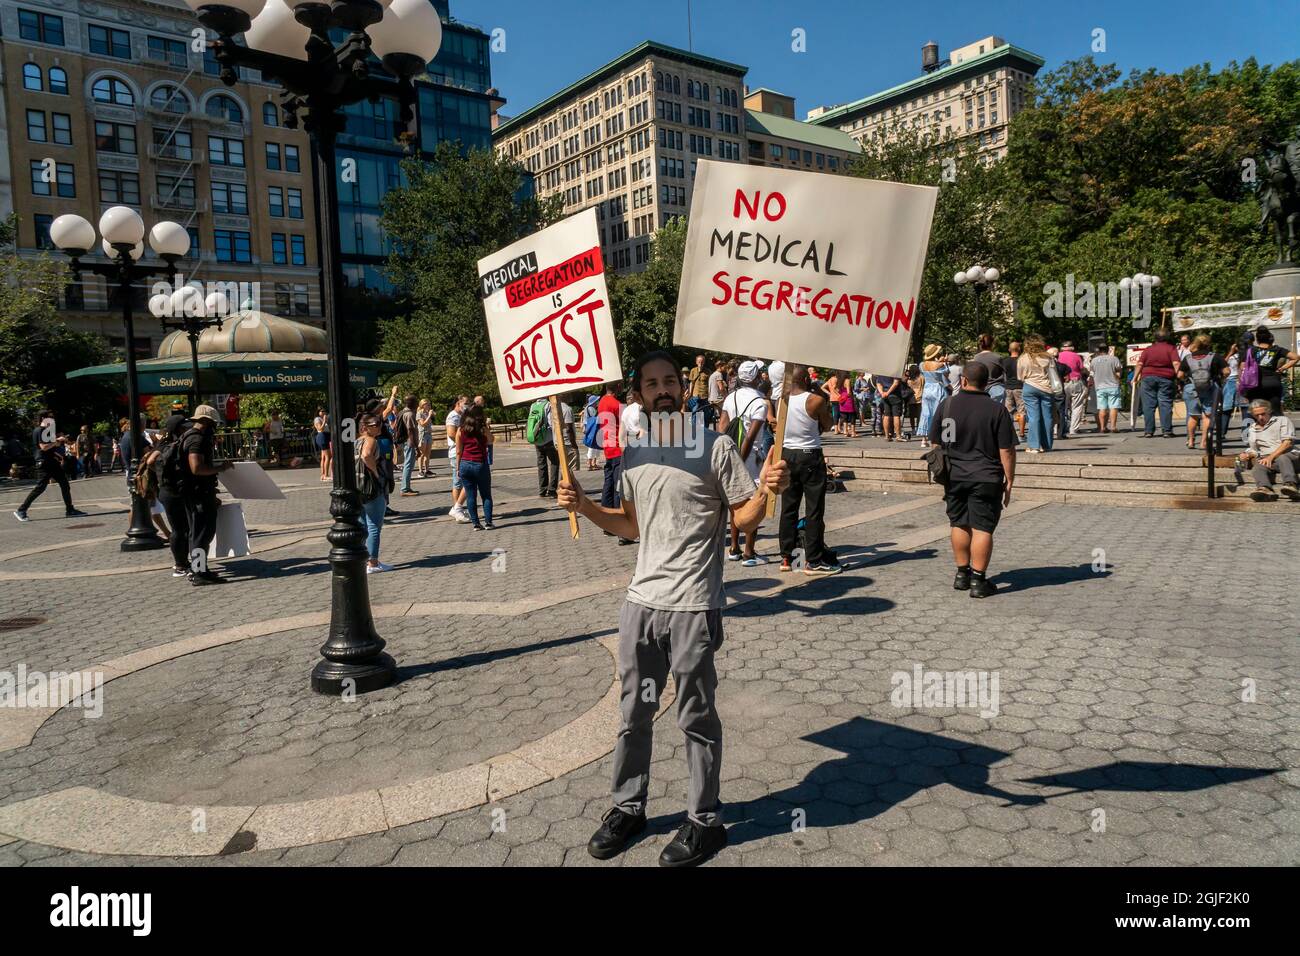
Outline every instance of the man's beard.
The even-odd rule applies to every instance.
[[[661,410],[673,410],[677,407],[677,403],[671,396],[665,395],[661,395],[656,398],[654,402],[654,408],[656,411]]]

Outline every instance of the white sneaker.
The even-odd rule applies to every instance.
[[[375,565],[366,564],[366,573],[369,574],[385,572],[393,570],[392,567],[381,562]]]
[[[462,506],[456,506],[448,514],[459,523],[470,523],[471,519],[466,509]]]

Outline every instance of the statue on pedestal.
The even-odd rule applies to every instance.
[[[1272,224],[1278,248],[1277,266],[1289,266],[1294,262],[1298,231],[1300,227],[1300,125],[1295,138],[1279,143],[1265,142],[1266,151],[1263,158],[1257,196],[1261,209],[1260,229]]]

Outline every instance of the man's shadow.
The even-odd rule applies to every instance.
[[[1093,564],[1086,563],[1075,566],[1071,565],[1049,566],[1023,568],[1015,568],[994,574],[992,580],[1006,594],[1035,588],[1061,585],[1096,579],[1104,579],[1112,575],[1115,566],[1107,563],[1103,568],[1094,570]]]
[[[1040,786],[1072,788],[1061,794],[1017,794],[989,783],[989,767],[1012,754],[997,749],[863,717],[856,718],[801,738],[843,754],[817,765],[799,784],[726,809],[729,844],[736,845],[790,831],[797,821],[808,827],[834,827],[870,820],[923,790],[946,783],[963,791],[1003,801],[1003,807],[1044,805],[1050,798],[1088,791],[1153,791],[1186,792],[1273,774],[1277,769],[1193,766],[1173,764],[1121,762],[1083,770],[1023,779],[1016,782]],[[654,821],[661,826],[672,825],[672,816]]]

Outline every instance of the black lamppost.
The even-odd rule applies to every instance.
[[[192,286],[184,286],[169,295],[155,295],[150,303],[150,309],[165,330],[180,330],[185,332],[190,346],[192,371],[191,408],[196,408],[200,403],[200,388],[197,343],[203,331],[212,327],[222,330],[224,316],[229,310],[229,304],[225,294],[217,291],[204,298],[200,290]],[[175,320],[168,316],[178,316]]]
[[[389,685],[395,676],[395,664],[374,628],[367,586],[365,539],[355,477],[352,391],[343,322],[337,310],[341,286],[339,225],[337,220],[336,137],[345,127],[344,106],[396,93],[407,129],[413,123],[415,92],[412,80],[436,56],[441,40],[441,21],[430,0],[305,0],[228,0],[223,4],[186,0],[206,28],[218,34],[211,46],[228,86],[237,82],[239,66],[257,69],[264,79],[280,85],[286,127],[297,128],[300,121],[315,145],[315,175],[321,231],[322,307],[328,331],[330,427],[335,458],[331,510],[334,522],[328,534],[332,582],[330,631],[311,676],[312,689],[326,694],[359,693]],[[328,32],[335,27],[349,34],[336,46]],[[233,41],[242,32],[246,46]]]
[[[86,219],[74,214],[61,215],[50,224],[50,236],[55,245],[70,257],[74,281],[85,271],[104,277],[111,286],[115,284],[122,301],[122,313],[126,339],[127,387],[131,444],[130,475],[135,474],[143,448],[134,342],[132,285],[138,280],[162,276],[174,283],[177,273],[176,262],[189,251],[190,238],[183,226],[171,221],[158,222],[149,233],[149,245],[167,264],[163,267],[147,267],[137,263],[144,250],[145,225],[139,213],[127,206],[114,206],[105,211],[99,222],[99,230],[103,237],[101,247],[111,260],[107,263],[83,263],[79,260],[95,245],[95,229]],[[165,547],[152,522],[149,502],[137,495],[132,484],[131,493],[131,524],[121,546],[121,551],[139,551]]]
[[[959,271],[954,274],[954,283],[958,286],[968,286],[972,288],[975,299],[975,336],[977,340],[982,331],[980,326],[979,309],[980,293],[994,283],[1000,280],[1000,271],[994,267],[986,268],[979,265],[974,265],[963,271]]]

